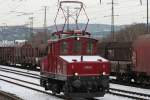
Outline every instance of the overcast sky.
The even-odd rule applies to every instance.
[[[59,0],[0,0],[0,26],[3,25],[5,25],[5,23],[8,25],[21,25],[25,24],[29,22],[29,17],[34,17],[34,26],[43,26],[44,14],[44,6],[48,6],[47,15],[47,24],[49,25],[53,25],[54,23],[54,18],[56,14],[57,10],[57,1]],[[137,23],[146,23],[146,0],[143,0],[142,5],[140,5],[140,0],[115,0],[113,1],[117,4],[114,5],[115,13],[115,15],[120,15],[115,17],[115,24],[119,25]],[[102,2],[101,6],[99,0],[79,0],[77,1],[81,1],[85,4],[86,8],[85,8],[90,20],[90,23],[105,24],[110,24],[111,22],[111,16],[110,18],[111,12],[111,0],[102,0]],[[20,12],[31,13],[28,15],[22,15],[22,13]],[[106,16],[108,17],[103,17]]]

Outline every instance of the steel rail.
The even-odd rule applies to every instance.
[[[148,97],[150,97],[150,94],[147,94],[135,92],[129,91],[118,89],[113,88],[109,88],[110,90],[122,92],[127,93],[138,95]]]
[[[112,90],[107,93],[115,95],[129,98],[139,100],[150,100],[148,98],[146,99],[147,98],[137,97],[138,96],[139,96],[149,97],[149,95],[147,94],[134,92],[123,90],[111,88],[108,90]],[[137,96],[131,96],[132,95],[122,94],[123,93],[125,93],[132,94]],[[118,93],[114,92],[111,91],[115,91],[122,92],[122,93]]]
[[[13,94],[8,93],[3,91],[0,91],[0,98],[4,100],[24,100],[20,98]]]
[[[141,84],[135,83],[131,83],[131,84],[123,82],[120,82],[115,79],[110,79],[110,83],[122,85],[127,86],[131,86],[132,87],[146,89],[150,89],[150,85],[144,85],[140,83]]]
[[[12,73],[20,75],[29,77],[33,78],[40,79],[40,77],[36,77],[31,75],[24,74],[12,71],[4,69],[0,69],[0,71],[2,71]]]
[[[22,71],[20,71],[12,69],[4,68],[0,67],[0,69],[3,69],[13,71],[22,73],[27,74],[29,74],[35,76],[39,76],[40,78],[40,75],[31,73],[26,72]]]
[[[26,83],[38,86],[41,86],[39,84],[27,81],[26,81],[19,79],[11,77],[4,75],[0,74],[0,76],[4,77],[15,80]]]
[[[23,87],[29,89],[39,92],[53,96],[63,99],[66,99],[66,97],[61,95],[54,95],[51,93],[38,89],[24,85],[14,82],[4,79],[0,78],[0,80],[4,81],[8,83],[9,83]]]

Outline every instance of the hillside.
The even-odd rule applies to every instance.
[[[8,26],[6,27],[0,26],[0,40],[21,40],[30,38],[31,34],[30,35],[31,31],[30,28],[23,26]],[[89,24],[87,30],[87,31],[92,33],[92,36],[96,37],[100,37],[108,35],[110,32],[110,25],[100,24]],[[37,27],[39,28],[34,28],[33,30],[33,34],[36,34],[38,32],[43,32],[43,28],[39,27],[41,28]],[[52,32],[56,31],[56,30],[55,26],[49,26],[48,29],[49,33]],[[120,30],[121,26],[115,26],[116,31],[117,30]],[[83,28],[86,25],[82,24],[79,24],[79,27]],[[70,27],[71,29],[75,27],[75,25],[70,25]],[[61,29],[62,25],[58,25],[58,28]]]

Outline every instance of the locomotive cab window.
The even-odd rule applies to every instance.
[[[89,42],[87,44],[87,52],[88,54],[92,54],[93,52],[93,43],[90,39]]]
[[[52,45],[49,45],[48,48],[48,54],[50,54],[52,50],[50,49],[52,49]]]
[[[61,45],[61,53],[63,54],[67,54],[68,52],[68,43],[67,42],[63,42]]]
[[[79,41],[75,41],[73,44],[73,53],[80,54],[81,52],[81,42]]]

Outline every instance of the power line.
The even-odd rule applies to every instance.
[[[149,5],[148,4],[149,4],[148,0],[147,0],[147,33],[149,33]]]
[[[29,17],[30,23],[30,35],[32,39],[33,36],[33,23],[34,17]]]
[[[147,0],[147,7],[146,5],[147,11],[146,10],[147,13],[147,33],[149,33],[149,0]],[[141,6],[142,4],[142,0],[140,0]]]
[[[44,6],[44,31],[45,37],[44,35],[45,39],[44,38],[45,42],[44,40],[45,44],[47,41],[47,6]]]
[[[115,23],[114,17],[116,16],[120,16],[118,15],[114,15],[114,4],[117,4],[113,2],[115,1],[113,0],[111,2],[111,31],[112,37],[112,41],[116,41],[115,36],[114,21]]]

